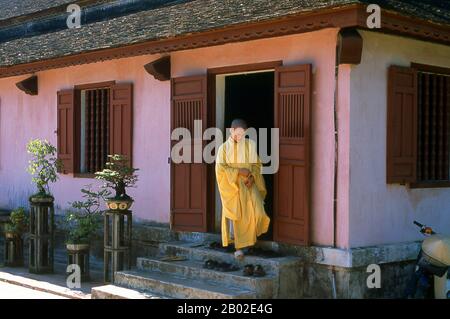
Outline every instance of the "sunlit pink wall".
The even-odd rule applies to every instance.
[[[39,93],[36,97],[27,95],[15,88],[15,83],[27,77],[25,76],[4,79],[0,79],[0,192],[0,207],[12,208],[21,205],[27,205],[27,198],[34,190],[26,170],[28,158],[24,147],[30,139],[37,138],[47,139],[56,145],[56,94],[58,90],[71,88],[75,85],[113,80],[117,82],[134,82],[134,109],[133,156],[134,166],[140,168],[137,188],[129,191],[136,199],[134,210],[136,217],[164,222],[168,222],[169,210],[169,166],[167,162],[169,151],[169,115],[170,87],[169,82],[161,82],[155,79],[144,71],[143,65],[158,57],[142,57],[125,59],[39,72]],[[71,175],[60,175],[60,180],[50,187],[56,198],[57,208],[66,208],[68,202],[79,198],[79,190],[83,185],[91,183],[98,184],[95,179],[75,178]]]
[[[176,52],[172,54],[172,76],[183,76],[205,74],[207,68],[279,60],[283,60],[283,65],[292,65],[309,63],[313,65],[312,131],[312,185],[311,212],[312,242],[318,245],[333,245],[333,191],[334,153],[334,124],[333,120],[334,104],[334,91],[335,81],[334,72],[337,29],[326,29],[321,31],[242,43],[232,43],[220,46],[193,50]],[[341,232],[345,233],[348,225],[343,225]],[[341,246],[346,246],[345,237],[340,242]],[[348,216],[348,211],[340,213]],[[349,220],[343,216],[342,222]]]
[[[350,214],[349,238],[350,246],[354,247],[414,241],[424,239],[412,222],[417,220],[434,227],[439,233],[450,234],[450,188],[413,188],[403,185],[394,184],[390,185],[386,184],[386,158],[387,70],[390,65],[409,67],[412,62],[450,68],[450,47],[412,39],[373,32],[360,31],[364,42],[361,64],[353,66],[351,72],[350,95],[350,163],[351,169],[349,190],[350,194],[349,214]]]
[[[27,76],[22,76],[0,80],[0,207],[12,208],[21,204],[26,206],[26,200],[32,189],[29,176],[25,171],[28,159],[24,149],[27,141],[33,138],[46,138],[56,144],[56,91],[81,84],[113,80],[120,82],[134,82],[134,122],[133,153],[134,165],[140,169],[138,187],[129,192],[136,200],[133,210],[137,217],[161,222],[169,222],[169,166],[166,161],[169,155],[170,113],[170,82],[160,82],[144,72],[143,65],[158,57],[144,56],[39,72],[39,96],[29,96],[17,90],[14,84]],[[312,151],[312,177],[311,222],[313,243],[320,245],[331,245],[333,241],[333,192],[334,148],[333,122],[334,102],[334,70],[337,29],[327,29],[310,33],[237,43],[172,53],[172,77],[205,74],[208,68],[231,65],[283,60],[284,65],[313,64]],[[60,208],[67,207],[67,202],[78,199],[80,186],[96,181],[64,175],[52,188]],[[340,235],[347,232],[348,211],[340,211]],[[345,235],[339,241],[340,246],[347,246]]]

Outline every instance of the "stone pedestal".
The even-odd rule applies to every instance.
[[[15,234],[9,233],[5,233],[4,253],[5,255],[4,262],[6,267],[21,267],[24,265],[23,246],[23,239],[19,236]]]
[[[104,281],[108,283],[113,283],[116,270],[117,271],[126,270],[131,268],[131,262],[132,220],[132,212],[129,210],[107,210],[104,215]]]
[[[29,271],[32,273],[53,273],[54,267],[54,211],[53,198],[45,198],[33,197],[29,199],[31,208],[30,210],[29,261]]]
[[[90,249],[89,245],[85,244],[67,244],[67,253],[68,257],[67,261],[69,266],[74,264],[79,266],[81,274],[81,281],[90,281],[90,266],[89,261]]]

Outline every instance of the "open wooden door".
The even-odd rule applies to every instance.
[[[191,149],[191,163],[174,163],[173,158],[171,161],[171,228],[180,231],[190,231],[207,232],[207,218],[206,214],[207,206],[207,166],[203,161],[200,163],[194,163],[194,142],[189,142]],[[171,83],[171,132],[176,128],[187,128],[190,132],[191,136],[194,137],[194,120],[202,120],[202,135],[207,123],[207,76],[193,76],[191,77],[172,78]],[[176,141],[172,141],[172,146],[180,142]],[[204,142],[198,141],[201,145],[202,147]]]
[[[299,66],[279,67],[275,68],[275,126],[279,128],[280,142],[279,147],[279,170],[275,176],[274,193],[274,240],[299,245],[309,245],[310,177],[310,135],[311,113],[311,65],[297,65]]]

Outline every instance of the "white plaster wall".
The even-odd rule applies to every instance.
[[[360,31],[364,41],[362,64],[352,67],[350,91],[350,169],[349,242],[351,247],[365,246],[418,240],[422,238],[413,224],[414,219],[434,227],[440,232],[450,234],[450,188],[412,189],[405,186],[386,184],[386,136],[387,70],[390,65],[409,66],[411,62],[450,67],[450,47],[406,38],[365,31]]]

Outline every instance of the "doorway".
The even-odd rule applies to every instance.
[[[260,85],[257,92],[252,96],[255,100],[265,92],[273,92],[274,98],[266,98],[271,102],[273,111],[266,113],[261,103],[248,120],[253,126],[261,127],[267,116],[272,117],[270,121],[279,131],[276,171],[275,176],[267,176],[267,185],[271,188],[267,203],[268,214],[272,217],[272,230],[264,239],[287,243],[298,245],[310,245],[310,192],[311,148],[312,78],[312,64],[302,64],[284,67],[281,60],[251,64],[209,68],[205,74],[171,78],[171,129],[188,126],[191,130],[198,119],[207,124],[204,128],[226,126],[225,119],[236,115],[245,116],[247,105],[236,107],[226,107],[225,97],[232,101],[239,91],[249,93],[253,91],[245,79],[250,77],[242,77],[235,86],[225,78],[229,76],[257,73],[272,72],[274,80],[273,88]],[[217,191],[215,177],[215,163],[208,162],[194,163],[176,163],[170,160],[171,170],[171,229],[178,231],[212,232],[220,230],[220,219],[216,221],[217,216],[216,205],[220,209],[221,205],[216,203]],[[203,139],[203,145],[210,145],[212,141],[208,142]]]
[[[259,144],[260,138],[259,129],[263,128],[267,128],[267,153],[270,157],[271,151],[270,147],[271,135],[271,130],[274,126],[274,70],[260,70],[256,71],[222,74],[215,75],[215,126],[223,132],[224,138],[227,136],[227,131],[230,126],[233,119],[238,118],[245,119],[249,128],[256,128],[258,143],[258,152],[260,155]],[[268,240],[272,240],[273,236],[273,195],[274,175],[270,174],[265,174],[264,178],[267,190],[267,195],[265,201],[265,210],[271,221],[268,232],[260,237],[260,239]],[[221,230],[221,202],[219,192],[214,177],[215,191],[215,223],[214,231],[219,233]],[[262,165],[270,165],[270,163],[265,163]]]

